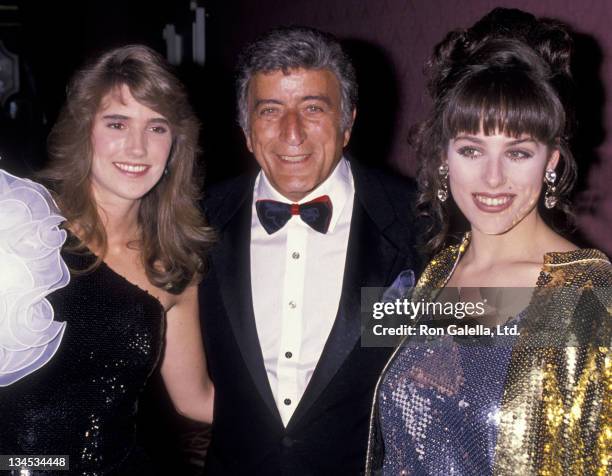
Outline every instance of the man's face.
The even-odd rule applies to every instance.
[[[334,73],[328,70],[309,70],[300,68],[290,70],[288,75],[279,70],[268,74],[258,73],[251,79],[248,92],[249,124],[250,130],[245,132],[247,146],[276,190],[291,201],[298,201],[318,186],[331,174],[341,157],[343,148],[350,138],[350,128],[344,131],[340,128],[342,119],[340,85]]]

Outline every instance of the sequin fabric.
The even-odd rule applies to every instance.
[[[515,339],[495,346],[472,345],[463,338],[444,337],[415,345],[405,340],[391,357],[377,385],[370,426],[366,474],[429,475],[608,475],[612,461],[612,358],[611,351],[612,267],[604,254],[596,250],[584,250],[547,254],[530,304],[520,316],[521,335]],[[460,245],[448,248],[432,260],[416,285],[417,296],[434,298],[447,281],[469,243],[469,234]]]
[[[0,454],[27,455],[69,455],[70,474],[93,476],[112,474],[147,474],[144,466],[146,461],[135,446],[135,419],[138,397],[161,355],[164,327],[164,311],[158,300],[129,282],[102,263],[94,272],[84,275],[74,275],[68,287],[51,294],[48,298],[55,311],[55,320],[67,322],[64,339],[55,357],[49,364],[21,381],[0,390]],[[63,252],[63,256],[70,269],[83,269],[91,263],[91,257]],[[64,471],[56,473],[32,470],[31,475],[68,474]],[[142,464],[135,460],[142,457]]]
[[[383,475],[418,475],[437,474],[460,475],[490,475],[493,466],[504,380],[512,346],[510,339],[503,343],[479,343],[480,338],[464,338],[444,336],[420,345],[411,345],[403,347],[386,374],[380,388],[380,420],[386,450],[383,465]]]

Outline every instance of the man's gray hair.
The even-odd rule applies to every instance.
[[[269,73],[281,70],[288,75],[288,70],[301,68],[311,70],[321,70],[326,69],[334,73],[340,84],[342,118],[341,123],[342,131],[350,128],[353,120],[352,114],[356,105],[358,90],[354,68],[348,56],[344,51],[337,39],[330,34],[312,28],[292,26],[273,29],[265,34],[246,47],[240,56],[237,69],[237,97],[239,124],[245,132],[249,130],[248,91],[251,78],[258,73]]]

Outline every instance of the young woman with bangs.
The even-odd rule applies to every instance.
[[[611,322],[609,314],[612,267],[607,257],[596,249],[580,249],[551,228],[543,216],[553,208],[570,213],[567,197],[575,179],[576,165],[567,145],[571,121],[565,93],[570,90],[571,37],[563,25],[516,10],[495,9],[467,30],[453,31],[436,47],[429,65],[429,90],[435,105],[417,132],[416,141],[421,167],[418,177],[421,209],[431,222],[429,248],[437,252],[412,291],[412,300],[483,303],[485,313],[464,320],[435,316],[418,316],[416,329],[443,329],[433,337],[427,332],[403,339],[388,363],[377,385],[372,414],[366,474],[404,475],[573,474],[604,474],[609,463],[609,423],[612,413],[609,390]],[[450,203],[459,209],[470,229],[455,245],[447,245]]]

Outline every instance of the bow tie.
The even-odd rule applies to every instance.
[[[258,217],[262,225],[268,234],[272,234],[282,228],[293,215],[299,215],[303,221],[317,231],[324,234],[327,232],[330,222],[333,208],[329,196],[324,195],[302,204],[291,204],[270,200],[257,200],[255,205]]]

